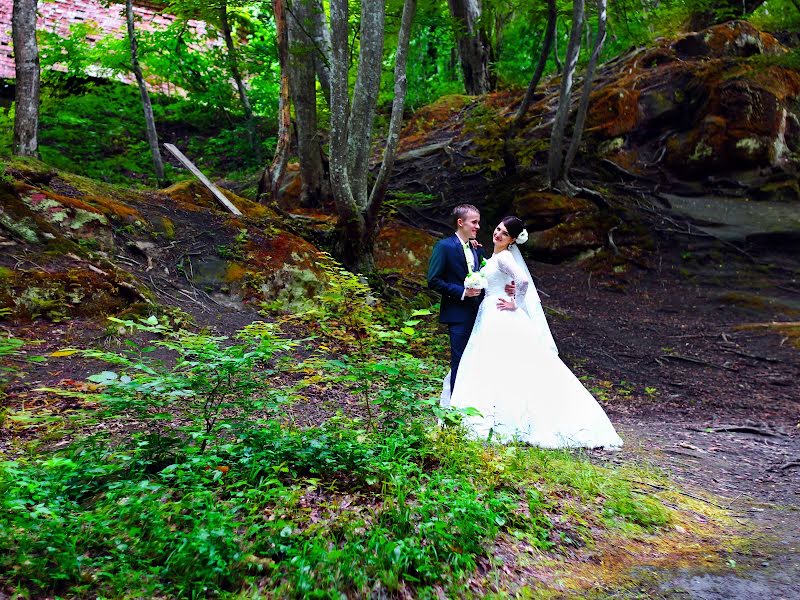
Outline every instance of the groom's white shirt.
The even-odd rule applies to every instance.
[[[462,239],[462,238],[458,231],[454,233],[461,243],[462,248],[465,255],[467,265],[470,272],[474,270],[475,264],[474,259],[474,255],[469,245],[469,240]]]

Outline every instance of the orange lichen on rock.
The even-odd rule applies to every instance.
[[[143,219],[140,214],[135,208],[121,202],[108,198],[97,196],[88,196],[84,198],[86,203],[97,208],[104,214],[120,218],[126,221],[134,221]]]
[[[306,302],[317,294],[325,277],[324,272],[318,264],[319,251],[310,243],[291,233],[280,231],[273,236],[248,242],[245,248],[247,257],[245,263],[248,270],[245,283],[245,299],[253,301],[269,301],[278,300],[288,307],[297,302]]]
[[[703,40],[713,56],[733,55],[740,56],[750,56],[754,54],[774,54],[786,52],[784,47],[771,34],[760,31],[747,21],[737,20],[717,25],[709,28],[703,32]]]
[[[52,206],[52,202],[46,202],[49,200],[67,208],[77,209],[98,214],[103,214],[100,209],[78,199],[66,196],[49,191],[20,182],[16,182],[15,187],[19,195],[35,210],[44,205]]]
[[[434,130],[450,130],[454,131],[460,127],[460,121],[458,117],[462,110],[470,103],[474,101],[472,97],[463,95],[448,95],[440,98],[431,104],[426,106],[415,112],[403,129],[397,150],[398,154],[424,145],[430,133]]]
[[[230,262],[227,267],[224,279],[226,283],[233,283],[241,281],[245,278],[247,271],[243,265],[237,262]]]
[[[165,195],[171,198],[179,207],[192,211],[205,211],[211,209],[215,209],[223,211],[228,211],[213,194],[200,182],[196,180],[184,180],[160,191]],[[269,208],[241,197],[225,189],[220,190],[228,200],[246,216],[253,218],[277,218],[275,212]]]
[[[418,281],[424,281],[431,252],[436,240],[431,234],[396,221],[390,221],[381,228],[375,243],[375,259],[376,267],[380,270],[400,273],[409,278]]]
[[[590,101],[592,109],[588,116],[586,132],[595,131],[607,137],[616,136],[627,133],[634,129],[639,121],[639,100],[640,92],[632,87],[617,85],[612,86],[608,85],[592,93]]]
[[[482,105],[497,112],[499,116],[507,117],[514,112],[520,103],[524,94],[523,90],[516,89],[508,89],[492,92],[482,97],[481,102]]]

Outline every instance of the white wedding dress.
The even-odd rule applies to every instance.
[[[449,398],[449,374],[445,379],[442,402],[456,408],[472,407],[480,412],[480,416],[464,416],[464,424],[477,438],[525,442],[542,448],[620,448],[623,443],[600,405],[560,359],[529,272],[516,246],[492,256],[480,271],[489,282],[470,339],[460,362],[455,389]],[[516,285],[516,311],[501,311],[496,306],[498,298],[507,298],[504,287],[513,279]]]

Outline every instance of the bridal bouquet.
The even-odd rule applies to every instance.
[[[476,271],[468,274],[464,281],[464,287],[467,288],[482,289],[486,289],[488,282],[485,276],[480,272]]]

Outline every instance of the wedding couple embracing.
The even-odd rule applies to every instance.
[[[517,246],[527,240],[528,235],[521,220],[513,216],[503,218],[493,231],[493,253],[488,257],[474,240],[480,228],[480,213],[474,205],[462,204],[453,209],[454,234],[436,243],[430,261],[427,279],[430,288],[442,294],[439,320],[449,326],[452,369],[443,383],[442,404],[458,408],[475,408],[479,414],[464,417],[463,423],[477,438],[505,441],[518,441],[545,448],[620,448],[623,443],[600,405],[560,359],[531,276]]]

